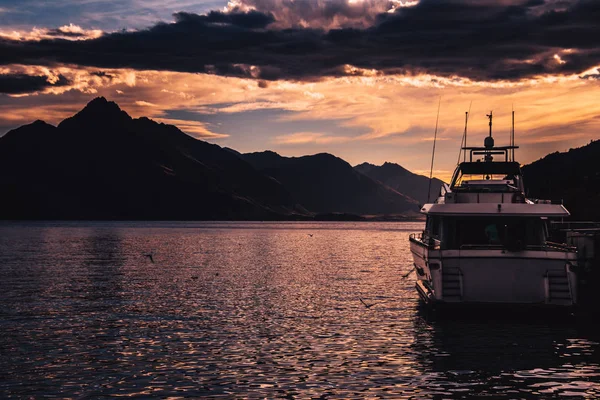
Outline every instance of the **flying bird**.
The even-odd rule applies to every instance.
[[[378,303],[369,304],[365,303],[362,299],[363,298],[359,298],[360,302],[367,308],[370,308],[374,305]]]
[[[402,278],[405,279],[417,268],[415,267],[412,268],[412,269],[405,274],[402,275]]]
[[[389,299],[373,303],[369,304],[368,304],[360,298],[359,297],[360,302],[367,308],[370,308],[376,305],[392,301],[394,301],[394,299]]]
[[[152,253],[148,253],[144,254],[144,256],[149,258],[152,263],[154,263],[153,257],[153,253],[151,252]]]

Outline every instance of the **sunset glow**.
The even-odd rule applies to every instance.
[[[194,55],[173,54],[173,69],[161,61],[151,68],[154,57],[166,60],[170,56],[149,53],[143,61],[126,54],[118,61],[112,53],[100,58],[97,47],[93,60],[82,57],[77,50],[108,38],[114,41],[151,33],[150,41],[164,33],[168,39],[170,26],[190,27],[194,24],[210,24],[211,29],[248,29],[250,34],[292,32],[310,35],[340,35],[350,32],[372,36],[398,18],[398,23],[425,15],[440,19],[434,2],[318,0],[304,2],[235,0],[208,14],[176,14],[176,23],[169,19],[148,28],[110,25],[108,17],[96,16],[98,23],[88,23],[85,14],[73,14],[69,22],[44,20],[48,28],[37,24],[10,26],[6,12],[1,13],[0,42],[8,56],[0,66],[0,133],[39,119],[55,124],[74,113],[95,96],[103,96],[116,102],[134,117],[147,116],[163,123],[174,124],[192,136],[245,152],[271,150],[290,156],[329,152],[353,164],[395,162],[415,172],[428,172],[438,102],[441,97],[436,176],[447,179],[456,162],[464,125],[465,112],[470,108],[468,144],[480,144],[488,129],[485,114],[493,109],[496,143],[508,142],[511,111],[516,111],[516,141],[521,147],[517,154],[520,162],[528,163],[550,152],[567,150],[598,138],[600,122],[600,59],[598,51],[577,34],[534,50],[531,43],[529,54],[507,48],[501,57],[504,71],[492,71],[468,53],[468,42],[459,52],[465,53],[464,60],[436,58],[426,44],[422,44],[422,64],[417,65],[411,49],[403,53],[391,46],[389,55],[379,55],[381,62],[361,57],[354,65],[345,61],[354,49],[334,47],[338,40],[328,36],[323,45],[295,42],[310,59],[310,46],[329,46],[342,61],[335,67],[333,58],[310,61],[302,72],[293,66],[293,61],[276,62],[276,54],[259,56],[247,47],[223,43],[219,45],[236,47],[233,63],[226,65],[218,58],[194,61]],[[519,1],[510,3],[524,12],[524,21],[543,21],[548,12],[563,12],[587,30],[584,11],[597,10],[593,2],[579,1],[566,10],[553,9],[553,1],[533,8]],[[492,19],[508,5],[490,0],[487,9],[465,1],[449,2],[444,7],[464,8]],[[191,3],[168,1],[172,14],[188,8]],[[44,47],[49,45],[66,48],[50,57]],[[214,53],[230,54],[215,47]],[[238,54],[248,60],[240,64]],[[176,57],[185,57],[177,64]]]

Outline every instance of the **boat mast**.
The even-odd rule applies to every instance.
[[[464,147],[468,146],[467,145],[467,129],[469,112],[468,110],[466,113],[465,111],[465,120],[464,139]],[[464,150],[463,153],[463,161],[466,161],[466,150]],[[469,109],[470,111],[470,106]]]
[[[491,150],[493,149],[494,145],[494,140],[492,136],[492,125],[493,111],[490,111],[490,113],[486,115],[489,119],[489,136],[485,138],[484,142],[484,146],[486,149],[486,153],[484,159],[487,162],[491,162],[493,158],[491,154]]]
[[[432,153],[432,157],[431,164],[429,181],[428,190],[427,202],[429,202],[431,186],[432,176],[434,161],[435,150],[437,134],[438,127],[439,117],[441,102],[441,96],[440,96],[438,104],[438,109],[437,113],[435,129],[434,133],[434,137]]]
[[[457,160],[457,165],[459,165],[460,161],[460,156],[462,152],[463,156],[463,162],[467,161],[466,160],[466,148],[467,128],[469,112],[469,111],[465,112],[465,124],[464,131],[463,135],[461,139],[461,144],[459,150],[459,154]]]
[[[514,127],[515,125],[514,121],[515,113],[513,108],[512,115],[512,124],[511,141],[511,145],[512,149],[511,150],[511,161],[514,161],[514,146],[515,144],[514,139],[515,131]]]
[[[463,153],[463,162],[466,162],[467,140],[467,134],[468,120],[470,113],[472,105],[472,101],[471,100],[468,111],[465,112],[465,125],[462,139],[461,140],[461,145],[459,149],[459,154],[457,160],[457,165],[459,165],[461,152]]]

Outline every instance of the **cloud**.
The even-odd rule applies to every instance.
[[[432,74],[449,78],[458,77],[484,81],[517,80],[546,75],[568,75],[588,70],[600,65],[600,52],[596,38],[600,36],[600,2],[593,0],[575,0],[566,7],[563,3],[543,0],[520,1],[422,0],[412,7],[397,7],[365,19],[363,14],[355,13],[361,21],[369,21],[372,26],[329,28],[329,22],[320,23],[320,15],[326,15],[330,2],[310,2],[313,0],[282,1],[283,9],[278,11],[271,0],[264,2],[255,1],[244,6],[258,8],[245,11],[238,5],[228,12],[213,11],[205,15],[178,12],[173,23],[160,23],[146,30],[105,34],[95,39],[72,41],[61,39],[46,39],[35,42],[0,39],[0,64],[31,63],[51,65],[57,62],[106,68],[125,68],[204,73],[249,78],[266,81],[281,80],[317,80],[323,77]],[[305,28],[293,23],[291,28],[276,28],[285,10],[294,10],[304,4],[308,10],[303,20],[312,22]],[[339,11],[356,4],[335,0],[332,4],[337,6],[331,14],[337,25],[344,26],[336,15],[353,16],[351,11]],[[378,11],[380,3],[364,0]]]
[[[15,95],[29,95],[43,93],[61,94],[73,90],[88,94],[95,94],[101,88],[110,84],[117,85],[135,86],[136,82],[135,71],[114,69],[106,70],[99,70],[95,68],[86,68],[62,65],[50,68],[42,65],[30,65],[14,64],[0,67],[0,79],[4,84],[5,89],[0,89],[0,93],[5,93]]]
[[[167,124],[174,125],[181,130],[189,135],[198,139],[207,140],[213,140],[224,139],[230,136],[227,134],[216,133],[206,128],[205,124],[198,121],[183,120],[175,119],[163,118],[157,117],[159,118],[153,118],[157,121]]]
[[[275,144],[284,145],[295,145],[316,144],[320,144],[341,143],[350,141],[352,139],[348,137],[336,136],[328,136],[322,133],[308,132],[299,132],[294,134],[282,135],[276,136],[273,141]]]
[[[292,156],[306,155],[307,149],[330,152],[352,163],[394,161],[412,170],[429,170],[432,144],[428,139],[434,134],[438,99],[442,96],[438,136],[436,152],[435,169],[451,172],[457,161],[457,153],[464,127],[464,114],[472,100],[468,145],[481,145],[488,131],[486,114],[494,109],[494,136],[498,145],[508,143],[512,106],[516,111],[517,144],[523,147],[517,151],[517,159],[525,164],[550,152],[582,145],[597,137],[600,130],[600,86],[597,80],[589,81],[578,76],[559,77],[549,76],[542,79],[492,83],[427,76],[358,76],[322,79],[316,82],[273,81],[265,88],[258,87],[256,80],[223,77],[215,75],[68,66],[50,68],[41,66],[0,66],[0,74],[42,75],[55,79],[62,75],[71,81],[71,85],[44,89],[34,96],[17,97],[0,96],[0,133],[39,118],[55,124],[76,112],[92,98],[101,95],[114,100],[133,117],[147,116],[165,123],[175,124],[189,134],[246,152],[270,149]],[[288,138],[305,144],[285,144],[285,137],[298,133],[313,134]],[[145,101],[156,106],[139,106],[135,101]],[[346,141],[329,139],[338,137],[351,138]],[[593,69],[587,72],[593,76],[597,71]],[[183,114],[176,110],[190,110]]]
[[[139,101],[135,101],[135,104],[139,106],[146,107],[156,107],[156,104],[150,102],[144,101],[143,101],[137,100]]]
[[[60,27],[56,29],[51,29],[47,31],[48,36],[63,38],[70,38],[75,40],[80,39],[92,39],[97,38],[103,35],[103,31],[94,29],[90,30],[83,29],[83,28],[77,25],[70,23],[69,25],[65,25]]]
[[[414,6],[419,1],[393,0],[305,0],[301,1],[289,0],[231,0],[226,7],[229,12],[250,11],[259,11],[273,16],[275,20],[273,26],[279,28],[313,28],[320,29],[349,28],[366,28],[375,24],[380,14],[392,12],[401,7]]]
[[[101,37],[104,33],[103,31],[94,29],[87,30],[71,23],[71,24],[52,29],[44,28],[34,28],[29,31],[15,30],[8,31],[4,30],[0,30],[0,39],[15,41],[40,41],[46,39],[53,39],[74,40],[72,41],[95,39]]]
[[[0,74],[0,93],[14,95],[19,95],[28,93],[41,91],[50,87],[60,87],[69,85],[71,82],[62,75],[59,75],[56,80],[52,81],[47,76],[41,75],[18,74]]]
[[[211,11],[205,15],[200,15],[192,13],[182,12],[175,13],[174,16],[177,22],[184,25],[191,24],[197,25],[218,24],[224,24],[249,29],[264,28],[275,21],[274,16],[270,13],[264,13],[253,10],[242,12],[234,11],[227,13],[216,11]]]
[[[143,29],[159,21],[171,21],[173,11],[183,11],[203,13],[224,5],[227,1],[219,0],[0,0],[0,26],[4,29],[20,29],[33,26],[42,27],[49,27],[68,25],[72,22],[86,28],[100,29],[106,31]]]

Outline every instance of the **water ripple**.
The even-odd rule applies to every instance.
[[[416,223],[0,223],[0,397],[110,398],[114,397],[309,398],[467,398],[471,396],[521,398],[539,397],[600,398],[599,334],[596,328],[569,323],[434,319],[419,307],[411,278],[400,278],[412,268],[407,238],[409,233],[423,228]],[[153,251],[154,264],[143,255]]]

